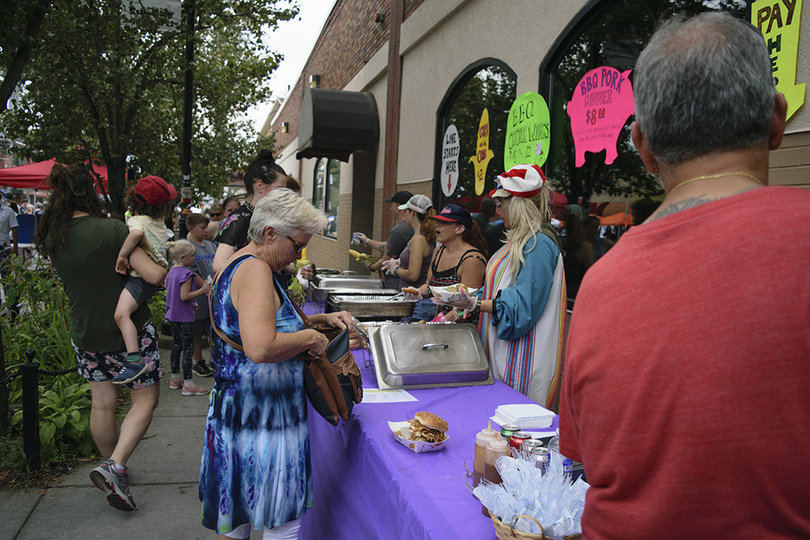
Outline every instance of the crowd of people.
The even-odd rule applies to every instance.
[[[496,378],[551,409],[561,380],[560,451],[583,464],[590,484],[582,520],[583,537],[802,537],[810,533],[810,481],[800,472],[810,459],[808,284],[794,254],[810,249],[796,215],[773,216],[771,224],[751,228],[750,219],[763,204],[810,215],[810,194],[791,188],[767,187],[769,151],[778,148],[785,128],[785,97],[774,90],[767,51],[761,33],[725,14],[705,14],[688,20],[677,16],[657,31],[635,66],[633,142],[647,170],[659,176],[667,195],[662,203],[638,203],[636,224],[615,244],[599,234],[599,220],[570,208],[562,237],[550,224],[549,183],[540,166],[517,165],[499,175],[478,216],[453,203],[437,210],[428,196],[400,191],[387,199],[395,222],[385,242],[357,233],[357,241],[383,254],[369,269],[416,303],[414,319],[475,324]],[[154,175],[139,180],[128,201],[132,215],[126,224],[106,217],[84,165],[55,166],[49,178],[53,191],[33,241],[59,274],[70,302],[71,333],[80,374],[89,381],[92,395],[91,432],[104,461],[89,474],[117,510],[137,509],[127,481],[126,463],[151,422],[163,373],[147,302],[161,283],[166,286],[166,318],[172,328],[171,388],[189,396],[210,395],[199,482],[203,525],[226,538],[248,539],[252,529],[264,529],[264,538],[295,538],[312,499],[313,482],[302,362],[294,358],[307,350],[323,355],[328,341],[297,314],[285,289],[309,240],[326,226],[326,216],[300,196],[301,185],[262,150],[245,170],[245,199],[227,199],[187,218],[188,237],[171,241],[163,221],[178,193],[171,185]],[[117,385],[131,389],[132,405],[118,428],[115,417]],[[342,312],[311,316],[311,323],[353,328],[351,314]],[[431,297],[432,287],[462,286],[468,292],[449,305]],[[0,207],[0,238],[12,238],[13,211]],[[566,299],[575,299],[562,377]],[[768,425],[768,449],[745,428]],[[202,337],[210,335],[212,367],[202,358]],[[194,384],[194,374],[215,377],[213,390]]]

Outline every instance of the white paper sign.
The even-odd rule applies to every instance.
[[[401,389],[393,390],[382,390],[371,388],[363,389],[363,404],[374,403],[384,403],[407,402],[418,401],[413,395],[406,391]]]
[[[445,196],[450,196],[455,190],[458,182],[459,174],[459,168],[458,164],[460,147],[460,142],[457,129],[455,125],[450,125],[445,132],[443,140],[442,151],[442,155],[441,174],[440,178],[442,190]]]

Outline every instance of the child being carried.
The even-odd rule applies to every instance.
[[[168,237],[168,232],[163,219],[173,206],[173,200],[177,195],[176,189],[158,176],[148,176],[138,181],[134,191],[128,195],[126,202],[134,214],[126,221],[130,231],[119,253],[116,263],[116,272],[123,274],[129,273],[129,278],[119,298],[114,317],[123,337],[127,352],[127,359],[123,364],[122,369],[113,379],[113,384],[126,384],[136,379],[146,371],[148,367],[146,360],[140,357],[137,336],[138,331],[131,319],[131,315],[157,292],[157,286],[148,283],[129,266],[129,256],[136,246],[140,246],[156,263],[167,267],[166,253]]]

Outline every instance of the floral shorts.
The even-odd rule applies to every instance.
[[[77,356],[78,373],[90,382],[99,382],[110,380],[121,370],[122,364],[126,359],[127,354],[125,349],[112,353],[97,353],[83,350],[72,343]],[[132,382],[122,385],[134,389],[145,388],[159,381],[164,376],[159,355],[158,338],[154,325],[148,321],[142,328],[138,335],[139,346],[141,357],[147,358],[149,366],[146,372]]]

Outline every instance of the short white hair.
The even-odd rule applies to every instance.
[[[327,223],[327,218],[323,213],[293,191],[285,188],[280,188],[272,191],[266,195],[257,203],[251,219],[248,233],[250,240],[258,244],[264,243],[264,232],[268,226],[273,228],[279,234],[291,236],[300,232],[313,234],[324,229]]]

